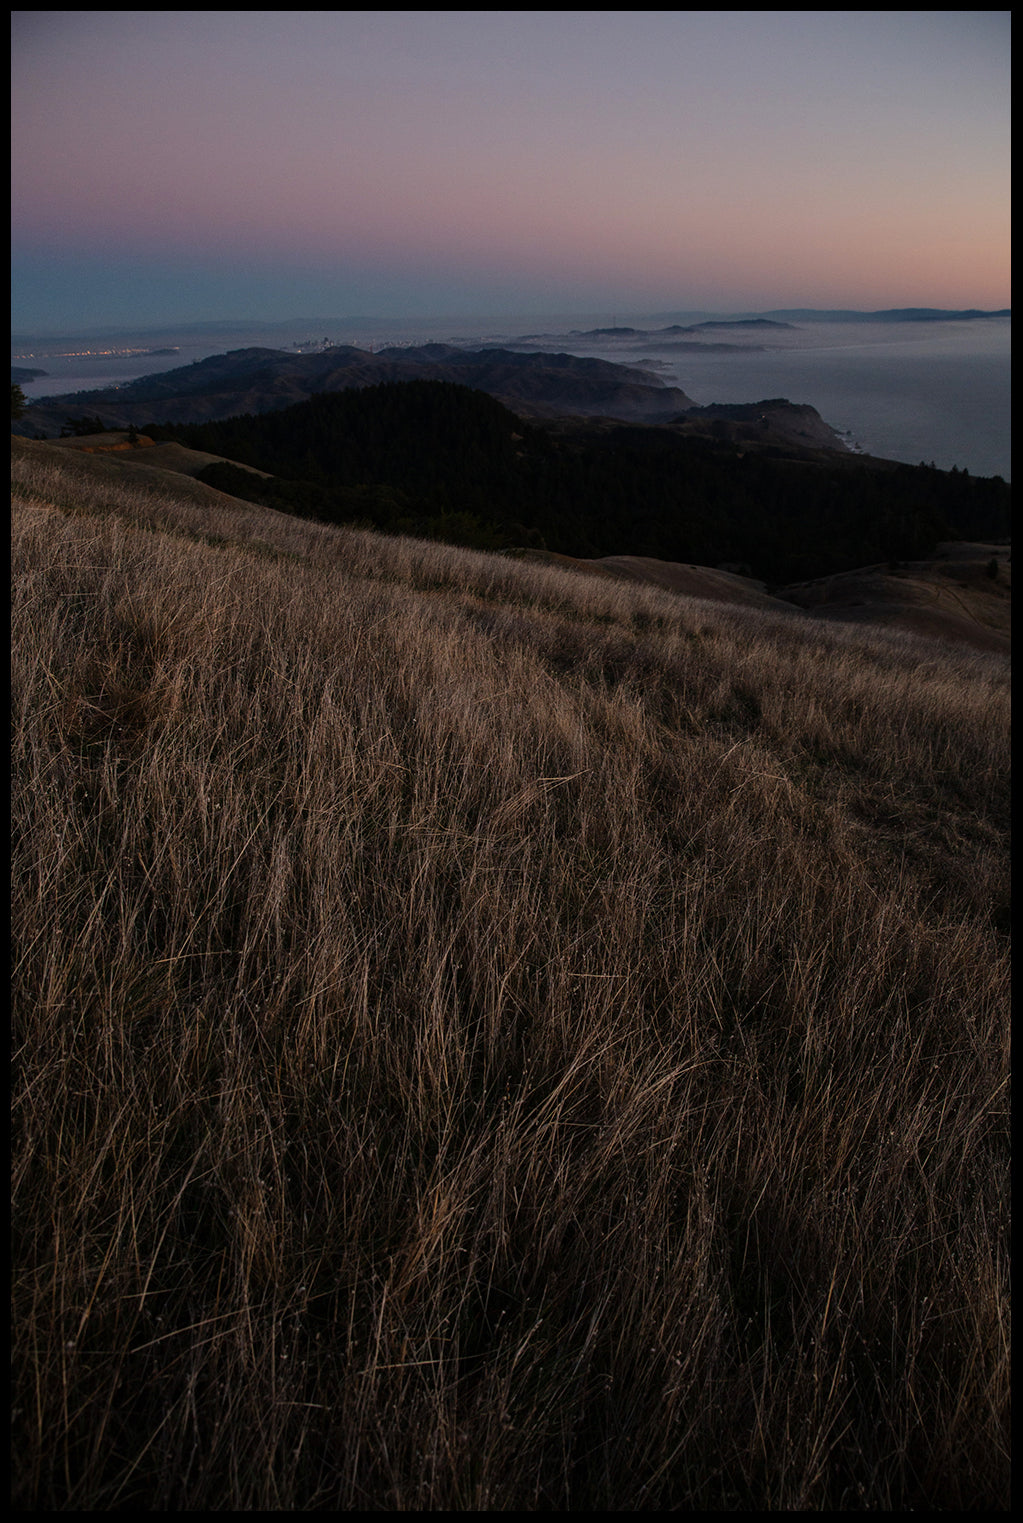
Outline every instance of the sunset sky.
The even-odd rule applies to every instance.
[[[1007,11],[15,11],[13,17],[13,327],[22,331],[84,330],[90,325],[343,316],[447,317],[479,314],[733,312],[795,307],[1008,307],[1010,15]]]

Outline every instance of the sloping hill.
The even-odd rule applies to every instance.
[[[21,436],[57,436],[67,420],[97,417],[105,427],[118,428],[165,422],[196,423],[280,409],[316,394],[409,379],[450,380],[484,391],[529,415],[603,415],[631,421],[662,421],[692,405],[685,393],[644,370],[569,355],[527,354],[495,350],[474,352],[436,343],[419,349],[390,348],[376,354],[344,345],[317,354],[298,354],[262,348],[240,349],[115,387],[42,400],[31,405],[13,429]]]
[[[1011,548],[1003,544],[952,542],[939,545],[933,557],[892,566],[874,566],[787,587],[779,595],[818,618],[846,622],[880,624],[983,649],[1008,651],[1011,639]]]
[[[509,552],[522,561],[559,566],[579,572],[655,586],[676,594],[743,607],[802,613],[815,619],[890,627],[977,649],[1008,652],[1011,641],[1011,546],[950,541],[938,546],[933,557],[896,566],[878,565],[769,590],[763,581],[723,569],[626,554],[587,559],[536,549]],[[12,456],[23,461],[75,459],[74,480],[136,481],[158,491],[173,487],[177,477],[191,478],[187,489],[197,502],[238,501],[237,497],[192,479],[211,464],[227,463],[262,480],[272,479],[256,468],[175,443],[154,443],[142,434],[133,445],[126,431],[44,442],[12,439]]]
[[[1010,1132],[1009,661],[897,632],[838,624],[289,517],[128,457],[22,440],[12,459],[12,1500],[20,1511],[835,1511],[1006,1510],[1010,1477]]]
[[[127,451],[90,448],[90,437],[73,440],[36,441],[11,437],[12,468],[19,472],[40,473],[63,495],[80,493],[87,499],[104,490],[135,492],[139,500],[165,500],[170,493],[175,501],[192,504],[196,508],[216,508],[228,501],[250,509],[254,506],[192,478],[208,464],[219,459],[178,445],[141,445]],[[93,437],[95,441],[119,437],[104,434]],[[241,466],[258,478],[264,474]]]
[[[117,456],[118,463],[129,467],[150,470],[156,469],[176,475],[196,477],[210,464],[229,463],[251,473],[255,477],[268,480],[268,475],[254,467],[231,461],[225,461],[225,457],[190,448],[173,441],[156,441],[143,434],[115,430],[102,433],[45,441],[55,448],[89,456]]]
[[[674,594],[739,607],[769,609],[792,614],[792,604],[768,592],[765,584],[758,580],[720,569],[628,555],[612,556],[592,559],[576,558],[540,550],[528,549],[513,553],[523,560],[560,566],[588,574],[657,587]]]
[[[586,560],[535,550],[517,552],[523,559],[556,564],[585,573],[655,585],[677,594],[744,607],[804,612],[810,619],[897,629],[982,651],[1010,652],[1011,640],[1011,548],[1005,545],[952,542],[939,546],[934,558],[904,564],[900,569],[877,565],[768,591],[764,582],[721,569],[625,555]]]

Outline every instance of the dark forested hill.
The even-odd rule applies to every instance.
[[[794,455],[738,449],[733,443],[687,436],[683,427],[548,425],[525,422],[490,396],[453,383],[418,381],[320,395],[284,410],[152,432],[271,473],[257,500],[325,521],[350,522],[486,548],[536,546],[574,556],[596,557],[623,553],[706,565],[737,564],[774,585],[829,574],[870,563],[917,558],[943,539],[1005,539],[1009,532],[1009,488],[1001,481],[820,451]],[[235,481],[231,465],[220,464],[202,474],[210,485],[252,499],[253,480]]]
[[[603,416],[632,421],[663,421],[694,405],[681,389],[665,385],[657,376],[639,368],[565,354],[521,353],[495,349],[469,351],[440,343],[416,348],[388,348],[375,353],[351,346],[340,346],[310,355],[263,348],[234,350],[119,386],[40,400],[28,408],[14,431],[32,437],[57,437],[68,423],[97,419],[106,428],[142,427],[154,422],[198,423],[249,413],[264,413],[283,408],[317,394],[413,379],[451,380],[498,397],[521,414]]]

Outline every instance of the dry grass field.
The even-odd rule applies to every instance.
[[[903,633],[686,598],[652,586],[305,522],[96,457],[19,441],[13,465],[13,1504],[23,1510],[994,1510],[1009,1506],[1008,658]]]

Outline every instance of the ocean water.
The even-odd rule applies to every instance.
[[[467,346],[516,341],[531,334],[530,347],[594,356],[649,368],[668,383],[680,386],[695,403],[749,402],[777,396],[810,405],[855,448],[880,457],[1011,478],[1011,318],[932,322],[854,323],[801,322],[787,329],[707,329],[700,335],[645,337],[619,333],[584,337],[587,327],[650,328],[701,321],[699,315],[679,317],[592,316],[538,316],[398,321],[349,320],[316,330],[336,342],[368,345],[445,341]],[[160,334],[159,344],[177,344],[181,351],[175,356],[68,354],[71,344],[48,343],[12,345],[12,363],[46,369],[49,375],[21,387],[28,399],[115,385],[249,344],[286,348],[310,339],[310,322],[257,326],[220,337]],[[75,339],[74,349],[88,348],[87,340]]]
[[[952,322],[801,324],[790,329],[707,329],[703,338],[683,334],[661,341],[628,337],[565,341],[564,349],[649,367],[669,383],[679,385],[695,403],[749,402],[778,397],[814,406],[825,420],[864,453],[911,463],[932,462],[942,469],[965,468],[975,475],[1011,477],[1011,319],[979,319]],[[706,350],[677,349],[678,341],[707,343]],[[654,323],[617,319],[622,326],[653,327]],[[709,348],[711,342],[736,346],[731,352]]]

